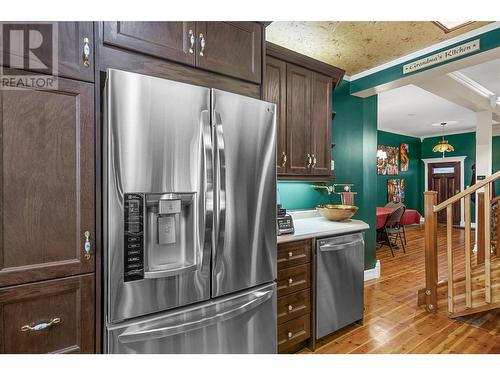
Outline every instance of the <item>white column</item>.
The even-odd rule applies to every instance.
[[[492,169],[492,128],[493,120],[491,111],[483,111],[481,112],[476,112],[476,182],[478,181],[477,176],[487,176],[491,175]],[[478,202],[476,193],[475,217],[475,221],[477,225],[478,208],[477,203]],[[476,245],[474,247],[474,251],[477,251],[477,231],[476,229],[475,234]],[[479,190],[484,192],[484,188]]]

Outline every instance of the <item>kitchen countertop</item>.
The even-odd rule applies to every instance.
[[[282,243],[305,239],[317,237],[321,237],[363,231],[369,229],[369,225],[362,221],[353,219],[340,222],[330,221],[322,217],[317,210],[305,210],[303,211],[289,211],[288,213],[292,216],[295,229],[295,233],[277,236],[277,244]]]

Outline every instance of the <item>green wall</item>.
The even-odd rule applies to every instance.
[[[493,136],[492,153],[492,164],[493,172],[499,171],[500,169],[500,136],[495,136],[494,138]],[[500,195],[500,180],[497,180],[494,184],[495,192],[495,196],[496,196]]]
[[[373,96],[365,99],[355,97],[350,95],[350,83],[344,80],[334,91],[333,107],[337,114],[333,122],[333,140],[336,145],[332,152],[335,163],[335,183],[354,183],[353,191],[358,193],[355,198],[355,203],[360,209],[354,217],[368,223],[370,227],[365,236],[365,269],[375,267],[376,258],[375,249],[376,245],[375,236],[376,179],[376,167],[375,160],[377,141],[377,97]],[[317,191],[311,188],[312,183],[306,182],[278,182],[279,201],[286,209],[310,209],[319,204],[328,203],[339,203],[339,197],[335,195],[329,195],[324,191]]]
[[[389,176],[387,175],[376,175],[377,185],[377,197],[376,206],[384,206],[387,202],[387,180],[397,178],[405,180],[405,205],[409,208],[418,210],[422,215],[423,195],[421,180],[423,177],[423,164],[421,161],[421,142],[419,138],[401,135],[383,131],[377,131],[377,141],[378,145],[391,146],[399,148],[400,144],[405,143],[409,145],[409,154],[410,158],[408,171],[399,171],[398,175]]]

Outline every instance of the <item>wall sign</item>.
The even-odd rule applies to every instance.
[[[403,74],[413,73],[414,72],[455,58],[461,56],[471,53],[480,49],[480,38],[472,41],[423,58],[404,65],[403,68]]]

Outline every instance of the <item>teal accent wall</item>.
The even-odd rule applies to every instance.
[[[404,179],[405,183],[405,204],[407,208],[418,210],[422,215],[423,200],[422,181],[424,167],[421,161],[421,142],[419,138],[401,135],[384,131],[377,131],[377,144],[387,146],[398,147],[403,143],[409,144],[409,154],[410,158],[408,171],[399,171],[398,175],[376,175],[377,191],[377,197],[376,206],[384,206],[387,202],[387,180],[395,178],[400,179]]]
[[[388,68],[355,80],[351,82],[351,94],[353,94],[368,89],[406,77],[423,72],[430,69],[435,68],[441,65],[472,56],[476,54],[500,47],[500,27],[482,34],[442,48],[406,61]],[[458,46],[476,39],[480,39],[480,49],[472,53],[448,60],[442,63],[436,64],[414,72],[403,75],[403,66],[409,63],[445,50]]]
[[[370,230],[365,233],[365,269],[374,268],[376,260],[375,222],[376,192],[376,165],[375,161],[377,141],[377,97],[359,98],[350,95],[350,85],[349,81],[343,81],[334,91],[333,103],[336,114],[333,124],[332,135],[336,145],[332,152],[335,163],[335,183],[354,183],[353,191],[358,193],[355,197],[355,204],[360,208],[354,217],[370,224]],[[310,209],[319,204],[330,203],[340,203],[338,195],[329,195],[324,191],[317,191],[311,188],[312,182],[278,182],[279,199],[283,207],[291,210],[298,209]]]
[[[500,170],[500,136],[494,136],[492,141],[492,164],[493,172],[496,172]],[[495,195],[496,196],[500,195],[500,180],[498,180],[494,182]]]

